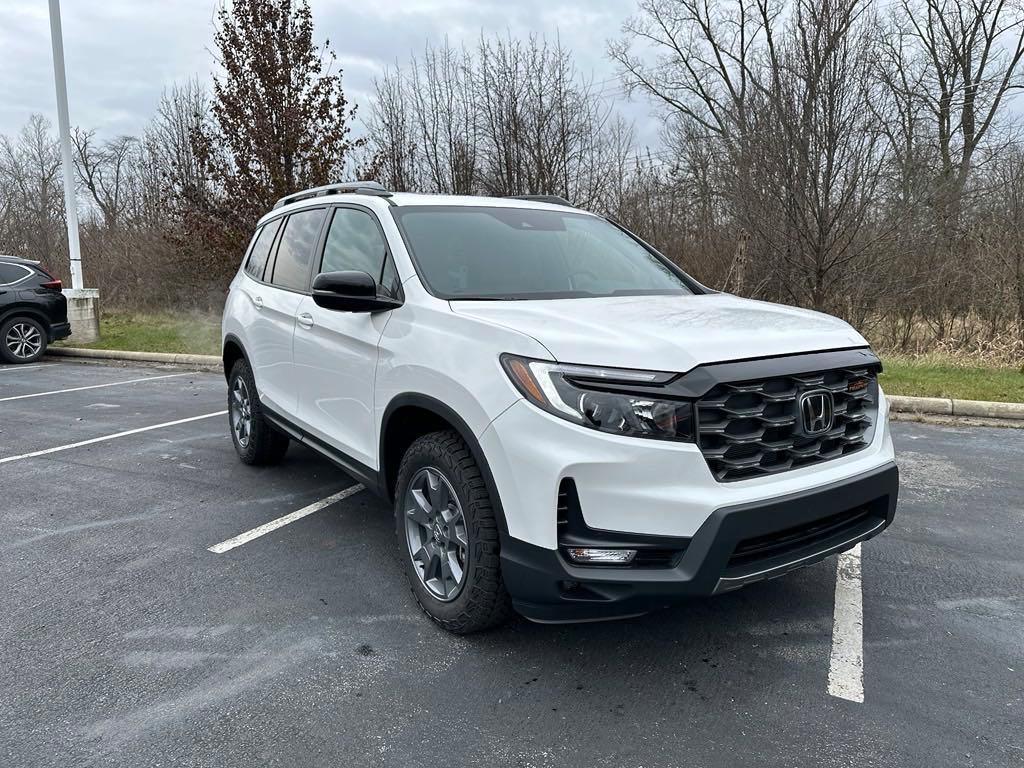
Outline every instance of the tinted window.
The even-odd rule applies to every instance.
[[[6,263],[0,263],[0,285],[10,284],[22,280],[33,272],[24,266]]]
[[[262,280],[265,268],[274,238],[280,226],[282,219],[278,219],[265,225],[258,233],[252,246],[245,270],[248,274],[258,280]]]
[[[320,272],[326,272],[355,270],[367,272],[379,282],[386,253],[386,243],[377,223],[371,215],[361,210],[341,208],[335,210],[327,237]]]
[[[393,208],[392,212],[405,236],[421,276],[435,295],[451,299],[481,297],[511,299],[590,297],[651,294],[684,295],[693,293],[683,277],[627,234],[600,217],[566,211],[489,207],[433,206]]]
[[[294,290],[305,291],[307,287],[311,264],[315,248],[325,213],[323,208],[303,211],[293,214],[287,218],[279,243],[271,281],[275,285]]]

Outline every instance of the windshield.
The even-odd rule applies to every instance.
[[[600,217],[564,211],[495,207],[443,206],[410,206],[391,209],[410,250],[420,276],[434,295],[446,299],[515,299],[597,297],[652,294],[667,295],[686,295],[694,292],[681,274],[618,228]]]

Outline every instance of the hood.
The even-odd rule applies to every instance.
[[[824,313],[739,298],[725,293],[681,296],[632,296],[586,299],[491,301],[451,301],[453,312],[496,324],[530,335],[548,349],[558,362],[668,371],[685,372],[701,364],[845,348],[867,346],[867,341],[848,324]]]

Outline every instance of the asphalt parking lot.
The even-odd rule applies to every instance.
[[[180,369],[84,364],[45,359],[40,365],[0,368],[0,766],[472,766],[1024,766],[1024,430],[893,424],[904,483],[894,526],[862,547],[863,703],[829,694],[837,568],[836,557],[779,579],[628,622],[541,626],[521,620],[489,634],[458,638],[437,629],[416,609],[400,569],[389,509],[363,491],[217,554],[216,545],[352,487],[354,481],[304,448],[294,448],[282,466],[256,470],[238,463],[228,435],[223,377]]]

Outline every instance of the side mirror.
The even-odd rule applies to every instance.
[[[373,312],[389,310],[401,306],[401,301],[385,296],[378,296],[376,280],[369,274],[361,271],[338,271],[318,274],[312,284],[312,298],[317,305],[330,310],[353,312]]]

